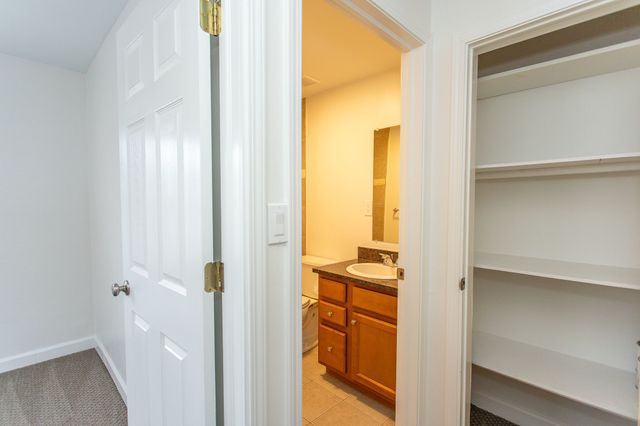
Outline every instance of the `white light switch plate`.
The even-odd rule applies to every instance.
[[[365,211],[364,216],[372,216],[372,200],[367,200],[365,203]]]
[[[268,203],[268,245],[280,244],[288,242],[288,233],[287,231],[289,226],[288,209],[288,204],[284,203]]]

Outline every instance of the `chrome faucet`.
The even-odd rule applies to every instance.
[[[379,253],[379,254],[382,259],[384,265],[391,267],[397,267],[397,265],[393,260],[391,255],[383,253]]]

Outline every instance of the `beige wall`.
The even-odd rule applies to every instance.
[[[397,249],[397,245],[372,242],[372,217],[366,211],[372,200],[373,158],[373,133],[375,129],[399,125],[401,101],[400,88],[400,73],[397,69],[307,98],[306,107],[306,254],[344,260],[356,258],[358,245],[375,246]]]
[[[301,128],[301,140],[302,150],[301,154],[302,158],[302,178],[301,187],[302,209],[301,216],[302,214],[302,240],[301,244],[302,248],[302,255],[306,255],[306,217],[307,219],[306,212],[306,132],[306,99],[302,99],[301,114],[302,127]]]

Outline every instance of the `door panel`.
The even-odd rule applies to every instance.
[[[180,424],[184,424],[184,405],[185,387],[183,371],[185,367],[184,363],[188,353],[182,348],[166,336],[162,336],[163,341],[162,362],[162,397],[163,419],[166,425]]]
[[[396,374],[396,347],[397,327],[393,324],[359,313],[353,313],[351,325],[350,362],[350,378],[376,391],[391,400],[395,400]]]
[[[131,351],[133,355],[127,355],[127,375],[129,384],[127,394],[129,419],[129,423],[133,425],[145,425],[150,423],[149,414],[150,400],[149,396],[150,390],[149,370],[148,369],[149,361],[148,357],[149,351],[148,343],[149,341],[148,334],[150,325],[139,316],[134,313],[131,317],[133,321],[131,328],[131,337],[127,339],[127,351]],[[129,363],[129,359],[133,360],[133,364]]]
[[[209,38],[199,30],[198,2],[191,0],[142,0],[124,21],[117,34],[118,62],[124,279],[129,281],[132,290],[125,307],[126,320],[129,425],[202,425],[213,422],[213,389],[209,389],[213,349],[213,297],[203,292],[203,266],[212,256],[213,244],[211,210],[212,185],[210,123],[202,112],[210,101],[209,82],[202,86],[200,68],[209,66],[209,51],[203,59],[201,44]]]

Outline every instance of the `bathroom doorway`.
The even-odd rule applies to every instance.
[[[395,424],[396,352],[398,297],[397,263],[399,250],[400,208],[400,167],[402,90],[401,85],[401,51],[370,28],[332,3],[325,0],[302,0],[301,194],[302,314],[302,424]]]

